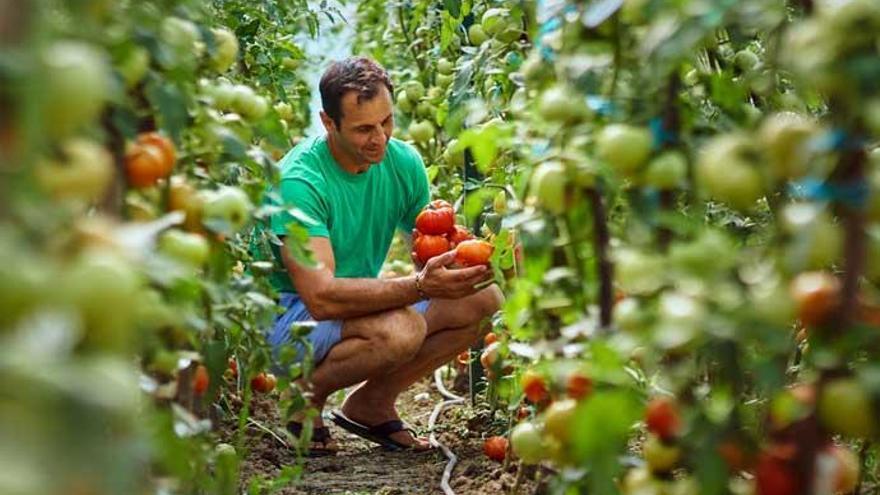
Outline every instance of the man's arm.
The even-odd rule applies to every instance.
[[[422,299],[417,290],[417,276],[423,292],[429,297],[454,299],[464,297],[479,291],[473,287],[491,277],[491,273],[483,266],[449,270],[445,267],[454,261],[455,251],[435,257],[416,275],[391,279],[349,278],[338,278],[334,277],[335,263],[330,239],[324,237],[310,237],[308,246],[313,252],[318,263],[318,268],[303,267],[294,260],[286,247],[281,250],[284,263],[293,284],[312,316],[317,320],[347,319],[414,304]]]

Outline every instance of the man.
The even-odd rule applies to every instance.
[[[392,84],[384,69],[367,58],[355,57],[331,64],[319,82],[323,111],[319,114],[327,135],[302,141],[281,160],[281,180],[276,192],[285,206],[294,206],[316,221],[304,224],[309,234],[308,244],[319,266],[313,269],[298,264],[284,248],[277,253],[287,273],[273,281],[287,310],[277,321],[268,340],[277,348],[290,342],[290,325],[300,321],[317,320],[308,338],[313,348],[317,366],[308,384],[312,405],[321,412],[330,393],[359,383],[332,417],[342,428],[390,448],[429,449],[428,443],[405,428],[394,407],[397,396],[409,386],[471,345],[481,336],[480,322],[498,310],[502,297],[497,287],[474,288],[491,278],[491,271],[482,266],[458,269],[449,268],[455,252],[433,258],[413,276],[390,279],[376,279],[397,229],[409,235],[420,210],[429,202],[429,184],[419,153],[406,143],[392,138]],[[314,420],[311,454],[331,454],[339,450],[319,415]],[[281,236],[295,219],[287,212],[271,218],[272,231]],[[296,420],[287,426],[297,436],[303,425]]]

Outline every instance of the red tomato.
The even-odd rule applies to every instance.
[[[161,171],[161,176],[166,176],[170,174],[176,161],[176,151],[173,142],[166,137],[156,132],[143,133],[138,135],[137,140],[138,144],[154,146],[160,150],[163,156]]]
[[[491,459],[496,461],[501,462],[505,459],[508,446],[508,441],[505,437],[499,436],[494,436],[485,440],[483,448],[484,454]]]
[[[429,259],[449,251],[450,247],[449,241],[445,237],[438,235],[420,235],[414,242],[414,250],[418,259],[421,263],[426,263]]]
[[[480,240],[466,240],[457,245],[455,262],[462,266],[468,266],[483,265],[487,264],[494,250],[493,244]]]
[[[484,345],[488,346],[492,344],[493,343],[498,341],[498,339],[497,335],[493,332],[488,332],[484,337]]]
[[[422,234],[437,235],[442,235],[446,234],[454,228],[454,210],[446,201],[439,200],[433,202],[429,205],[417,216],[415,225],[417,230]]]
[[[207,390],[210,382],[210,380],[207,368],[203,365],[199,365],[196,369],[194,374],[193,383],[193,390],[196,396],[200,396],[204,394]]]
[[[793,495],[800,493],[798,480],[793,470],[783,461],[765,453],[759,457],[755,473],[756,491],[756,495]]]
[[[580,400],[588,396],[592,391],[593,384],[590,378],[578,372],[573,372],[568,378],[566,382],[566,392],[568,396],[576,400]]]
[[[655,397],[649,403],[646,410],[645,420],[648,430],[664,440],[668,440],[674,438],[680,433],[681,425],[681,420],[676,401],[668,397]]]
[[[230,370],[233,377],[237,377],[238,375],[238,369],[237,362],[234,357],[230,357],[228,360],[228,369]]]
[[[455,225],[453,229],[448,233],[448,238],[453,248],[454,247],[464,241],[474,239],[473,235],[466,227],[459,225]]]
[[[276,380],[273,374],[262,372],[251,379],[251,387],[257,392],[264,393],[268,393],[272,391],[276,384]]]
[[[831,273],[819,271],[802,273],[793,279],[791,283],[791,294],[797,305],[799,318],[805,327],[813,327],[825,323],[840,304],[841,290],[839,279]]]
[[[441,199],[437,199],[437,200],[432,201],[429,203],[429,207],[434,209],[449,208],[453,208],[452,204],[445,200]]]
[[[523,391],[526,397],[531,403],[536,404],[541,403],[549,397],[549,392],[542,376],[533,371],[529,370],[524,373],[521,380]]]
[[[163,151],[157,146],[136,144],[130,147],[125,157],[125,167],[129,185],[136,188],[143,188],[152,186],[162,177],[165,165]]]

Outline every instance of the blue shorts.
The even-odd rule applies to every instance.
[[[313,322],[314,326],[306,337],[313,349],[313,359],[316,364],[321,362],[335,345],[342,339],[342,320],[325,320],[315,322],[302,300],[297,294],[287,293],[281,293],[279,304],[287,310],[276,319],[267,339],[276,355],[282,346],[291,344],[291,328],[295,323]],[[425,314],[430,304],[430,300],[424,300],[410,306],[420,314]],[[297,352],[297,360],[302,360],[305,350],[303,344],[298,341],[292,344]]]

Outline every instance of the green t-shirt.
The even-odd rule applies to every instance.
[[[373,278],[377,276],[386,257],[397,227],[408,233],[414,228],[415,218],[430,199],[429,185],[423,161],[418,152],[405,142],[393,138],[389,141],[383,161],[372,166],[363,174],[352,174],[342,169],[331,155],[325,135],[304,140],[287,153],[280,162],[280,183],[272,190],[284,206],[294,206],[316,221],[312,224],[301,222],[286,211],[272,215],[270,222],[271,231],[278,235],[285,235],[289,222],[298,222],[306,227],[309,237],[330,237],[335,261],[335,276],[343,278]],[[279,251],[276,247],[273,252],[276,269],[271,277],[272,286],[280,292],[296,292],[283,266]],[[267,204],[276,204],[271,195],[267,195]]]

